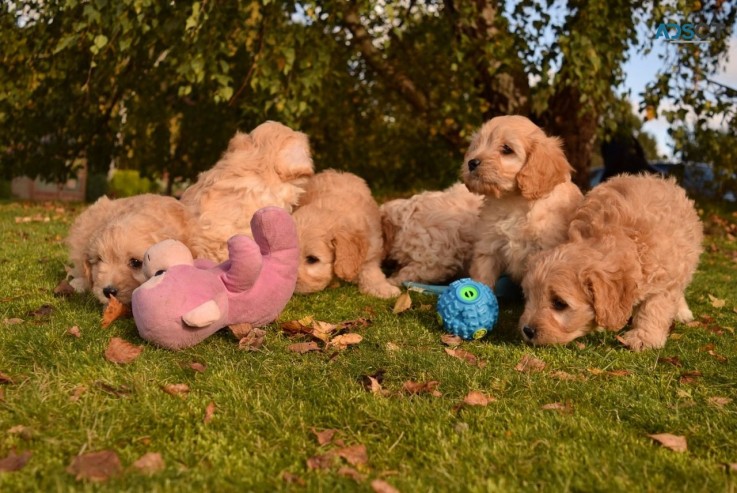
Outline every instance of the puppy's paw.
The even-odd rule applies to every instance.
[[[393,298],[399,296],[401,293],[401,289],[386,282],[381,284],[375,285],[364,285],[360,286],[360,291],[366,294],[377,297],[385,299]]]
[[[618,339],[631,350],[637,352],[649,349],[659,349],[665,346],[667,338],[667,331],[663,332],[656,332],[639,329],[633,329],[621,335]]]
[[[76,292],[79,293],[85,292],[89,287],[87,282],[85,278],[78,277],[80,278],[75,278],[70,280],[69,283]]]
[[[694,320],[693,314],[686,304],[680,307],[679,306],[679,310],[676,315],[675,320],[681,323],[688,323]]]

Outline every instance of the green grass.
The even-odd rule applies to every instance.
[[[461,345],[487,364],[475,367],[446,354],[432,306],[434,299],[413,294],[413,309],[394,315],[391,302],[365,297],[348,285],[310,296],[295,296],[280,319],[293,320],[308,316],[333,323],[364,317],[371,318],[371,326],[357,330],[365,339],[347,351],[298,354],[287,349],[294,341],[271,325],[261,352],[240,351],[233,336],[224,330],[192,349],[173,353],[149,345],[138,337],[133,319],[117,320],[109,329],[100,328],[101,308],[90,295],[56,298],[51,291],[64,276],[65,250],[62,240],[79,208],[0,203],[0,371],[14,380],[0,386],[0,460],[12,451],[33,453],[20,471],[0,473],[0,491],[371,491],[371,481],[379,477],[403,492],[504,491],[735,491],[735,471],[724,465],[737,463],[737,362],[735,281],[737,246],[714,221],[708,221],[707,251],[687,296],[696,317],[713,317],[699,326],[678,325],[664,350],[635,353],[623,349],[612,334],[598,333],[564,347],[532,348],[521,343],[514,329],[522,304],[503,304],[499,324],[486,340]],[[355,467],[362,476],[357,481],[339,473],[345,459],[324,470],[311,470],[306,462],[341,445],[320,446],[311,430],[336,429],[344,446],[365,445],[369,462]],[[106,450],[116,451],[125,470],[102,484],[77,480],[65,470],[78,454]],[[110,364],[103,354],[112,336],[146,347],[130,365]],[[145,477],[130,466],[146,452],[159,452],[167,465],[163,471]],[[689,450],[681,454],[657,445],[647,434],[668,433],[687,437]],[[439,381],[440,396],[403,394],[402,385],[407,381]],[[377,396],[363,389],[360,377],[382,371],[388,396]],[[497,399],[486,406],[458,406],[470,390],[479,390]],[[545,361],[545,370],[528,374],[514,369],[525,354]],[[192,391],[183,397],[169,395],[160,388],[169,383],[186,383]],[[15,217],[49,216],[49,222],[16,223]],[[46,303],[54,307],[50,315],[38,317],[28,314]],[[541,409],[545,404],[566,402],[571,412]],[[205,409],[211,401],[217,406],[211,422],[204,423]],[[721,407],[710,402],[715,396],[733,399]],[[74,324],[82,331],[79,339],[65,333]],[[203,374],[190,369],[192,361],[207,365]],[[303,486],[284,480],[285,472],[302,480]],[[709,295],[726,301],[725,307],[715,308]],[[718,207],[723,218],[737,223],[731,212]],[[696,371],[701,374],[690,382],[681,375]],[[677,357],[681,367],[662,360]]]

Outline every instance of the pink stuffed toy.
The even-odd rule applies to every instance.
[[[293,294],[296,282],[299,259],[299,249],[294,221],[286,211],[277,207],[267,207],[256,212],[250,222],[254,240],[244,235],[233,236],[228,242],[229,260],[219,265],[207,261],[193,260],[190,251],[182,244],[173,240],[158,243],[147,250],[144,260],[144,272],[151,277],[134,291],[132,297],[132,312],[141,337],[162,347],[175,350],[193,346],[228,325],[242,323],[261,326],[274,321]]]

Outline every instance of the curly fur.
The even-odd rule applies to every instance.
[[[470,191],[485,195],[485,202],[480,214],[478,232],[469,273],[475,279],[491,286],[505,273],[518,283],[524,275],[529,258],[537,252],[553,247],[566,239],[566,232],[571,218],[582,197],[580,190],[571,181],[571,168],[563,153],[559,139],[548,136],[528,119],[521,116],[502,116],[491,119],[475,134],[465,157],[461,172],[462,179]]]
[[[179,201],[171,197],[149,194],[113,200],[103,197],[80,214],[74,222],[66,239],[72,264],[70,284],[79,292],[90,290],[103,304],[109,301],[104,289],[125,304],[130,302],[132,291],[147,279],[142,270],[144,253],[151,245],[166,239],[175,239],[189,245],[193,218]]]
[[[309,293],[323,290],[336,278],[357,283],[361,292],[383,298],[398,296],[401,290],[388,283],[380,267],[383,251],[381,224],[379,208],[364,180],[355,175],[332,170],[327,170],[315,175],[309,181],[299,207],[294,213],[301,253],[296,292]]]
[[[622,340],[633,350],[664,347],[673,320],[686,322],[694,318],[686,302],[684,292],[696,270],[702,249],[703,229],[693,204],[675,181],[653,176],[625,176],[613,178],[589,192],[574,217],[569,230],[569,241],[534,258],[522,284],[527,304],[520,321],[520,329],[524,338],[533,344],[566,343],[589,332],[597,326],[612,330],[623,329],[632,315],[632,329],[623,334]]]
[[[183,193],[181,200],[197,219],[197,232],[193,235],[192,248],[195,256],[220,262],[228,259],[227,240],[237,233],[251,235],[250,220],[258,209],[271,205],[281,207],[291,212],[298,202],[308,178],[314,174],[308,138],[305,134],[293,130],[277,122],[267,121],[254,129],[250,134],[238,133],[231,139],[227,150],[213,168],[200,174],[197,182]]]
[[[476,236],[477,223],[484,196],[470,192],[463,183],[458,183],[442,191],[427,191],[408,198],[391,200],[381,205],[385,258],[398,263],[399,269],[387,280],[397,286],[406,281],[430,283],[440,283],[463,276],[467,272]]]

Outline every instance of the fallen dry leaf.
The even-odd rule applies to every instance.
[[[666,433],[660,434],[648,434],[649,438],[650,437],[659,443],[664,447],[677,452],[683,452],[687,451],[687,439],[683,436],[679,436]]]
[[[313,351],[321,351],[321,350],[315,341],[309,341],[311,342],[298,343],[289,345],[288,348],[289,350],[297,353],[302,354]]]
[[[439,385],[439,381],[418,382],[410,381],[406,381],[403,385],[403,390],[410,394],[416,394],[429,393],[435,397],[440,397],[442,394],[436,389]]]
[[[66,334],[70,335],[76,338],[80,338],[81,336],[81,332],[79,327],[75,325],[67,330]]]
[[[332,335],[336,330],[338,326],[322,321],[313,321],[312,326],[312,331],[310,335],[326,343],[329,341]]]
[[[89,480],[95,482],[102,482],[114,476],[119,475],[122,471],[122,465],[116,453],[112,451],[100,451],[76,456],[67,468],[67,472],[74,475],[76,480]]]
[[[0,387],[0,402],[3,402],[5,399],[5,392],[3,387]]]
[[[283,481],[289,484],[295,484],[301,486],[305,486],[306,482],[303,478],[296,474],[286,471],[281,475]]]
[[[8,429],[7,433],[11,435],[17,435],[24,440],[28,441],[32,439],[34,434],[33,430],[29,427],[24,425],[17,425]]]
[[[6,374],[2,372],[0,372],[0,384],[10,384],[14,383],[14,381],[11,377]]]
[[[131,467],[141,473],[147,475],[152,475],[165,469],[165,463],[160,453],[154,452],[148,452],[134,462]]]
[[[104,310],[101,324],[102,328],[107,328],[116,320],[129,314],[129,310],[127,306],[121,303],[118,299],[113,296],[110,296],[110,300]]]
[[[365,318],[361,317],[357,319],[340,322],[337,326],[337,330],[353,330],[367,327],[372,324],[372,320]]]
[[[322,446],[326,445],[332,442],[335,436],[339,431],[335,429],[326,429],[318,432],[315,428],[312,428],[311,432],[315,435],[319,445]]]
[[[732,402],[732,398],[722,397],[711,397],[707,399],[709,403],[717,407],[721,408],[731,403]]]
[[[368,463],[368,459],[366,445],[358,444],[338,449],[334,452],[353,466],[363,466]]]
[[[312,335],[313,330],[311,324],[304,324],[299,321],[293,320],[295,321],[291,321],[280,323],[279,328],[281,330],[289,335],[297,335],[301,334]]]
[[[97,387],[103,391],[116,397],[124,397],[130,395],[133,391],[127,385],[114,386],[105,382],[97,381],[96,383]]]
[[[192,362],[187,366],[193,370],[198,373],[204,373],[206,369],[206,365],[202,363],[196,362]]]
[[[354,333],[349,333],[347,334],[339,335],[330,340],[330,345],[339,349],[345,349],[350,346],[359,344],[363,339],[361,335]]]
[[[183,396],[190,392],[190,387],[186,384],[165,384],[161,386],[163,391],[171,395],[176,396]]]
[[[391,352],[392,352],[396,351],[400,349],[398,345],[392,342],[388,342],[387,344],[386,342],[386,349]]]
[[[35,318],[40,318],[48,316],[52,314],[55,310],[54,306],[47,304],[43,304],[38,308],[34,310],[28,312],[27,314]]]
[[[211,422],[214,416],[216,410],[216,406],[214,402],[215,401],[210,401],[206,407],[205,412],[204,420],[203,420],[205,424],[207,424]]]
[[[262,347],[265,339],[266,331],[262,329],[257,328],[253,328],[247,335],[239,340],[239,349],[243,350],[256,351]]]
[[[355,469],[351,467],[347,466],[342,466],[338,471],[338,475],[348,478],[360,483],[364,481],[365,477]]]
[[[319,470],[330,469],[334,465],[336,457],[333,452],[329,452],[322,455],[318,455],[311,457],[307,459],[307,463],[308,469],[313,470]]]
[[[119,364],[127,364],[132,362],[140,355],[143,350],[143,346],[138,346],[128,342],[123,339],[116,337],[111,338],[107,348],[105,351],[105,357],[108,361]]]
[[[475,366],[482,368],[486,366],[486,362],[477,358],[476,356],[469,352],[461,349],[444,348],[445,352],[449,355],[464,361],[470,365]]]
[[[75,289],[72,287],[66,279],[64,279],[54,288],[53,293],[56,296],[67,297],[72,295],[76,293]]]
[[[450,334],[445,334],[441,336],[441,341],[446,345],[453,347],[461,345],[463,341],[461,337],[456,335]]]
[[[726,302],[724,299],[720,299],[710,294],[708,294],[709,299],[711,304],[714,308],[721,308],[725,306]]]
[[[6,325],[16,325],[22,323],[23,323],[24,320],[19,318],[11,318],[7,319],[7,318],[3,320],[3,323]]]
[[[553,378],[564,381],[581,381],[586,380],[586,376],[576,374],[576,375],[560,370],[556,370],[550,374],[550,377]]]
[[[371,482],[371,488],[377,493],[400,493],[398,489],[397,489],[387,482],[381,479],[376,479]]]
[[[631,372],[627,370],[622,369],[618,369],[616,370],[612,370],[606,371],[606,374],[611,376],[620,377],[627,376],[631,375]]]
[[[253,330],[253,326],[249,323],[242,323],[238,324],[232,324],[228,327],[231,332],[235,337],[237,339],[241,339],[249,335],[249,333]]]
[[[13,450],[4,458],[0,459],[0,472],[12,472],[17,471],[23,468],[28,462],[32,455],[32,451],[25,451],[20,454],[16,454]]]
[[[86,391],[88,390],[86,386],[82,385],[78,385],[80,386],[75,387],[72,392],[70,397],[70,401],[75,402],[77,402]]]
[[[678,357],[676,356],[672,356],[674,357],[662,357],[658,358],[658,362],[661,363],[667,363],[677,367],[682,367],[682,363]]]
[[[703,376],[701,372],[697,370],[687,371],[682,373],[678,381],[682,384],[689,384],[694,383]]]
[[[540,407],[543,410],[553,410],[561,412],[561,413],[570,414],[573,412],[573,407],[571,403],[567,401],[568,402],[557,402],[546,404]]]
[[[490,403],[496,401],[495,397],[490,396],[479,391],[470,391],[465,397],[463,401],[465,404],[473,406],[486,406]]]
[[[412,302],[409,292],[403,292],[397,299],[394,306],[393,311],[394,314],[398,314],[403,312],[411,308]]]
[[[545,362],[529,354],[525,354],[521,359],[515,367],[516,371],[529,373],[542,371],[546,366]]]
[[[728,361],[728,358],[720,354],[713,350],[711,350],[706,353],[713,357],[718,361],[723,363],[724,362]]]

